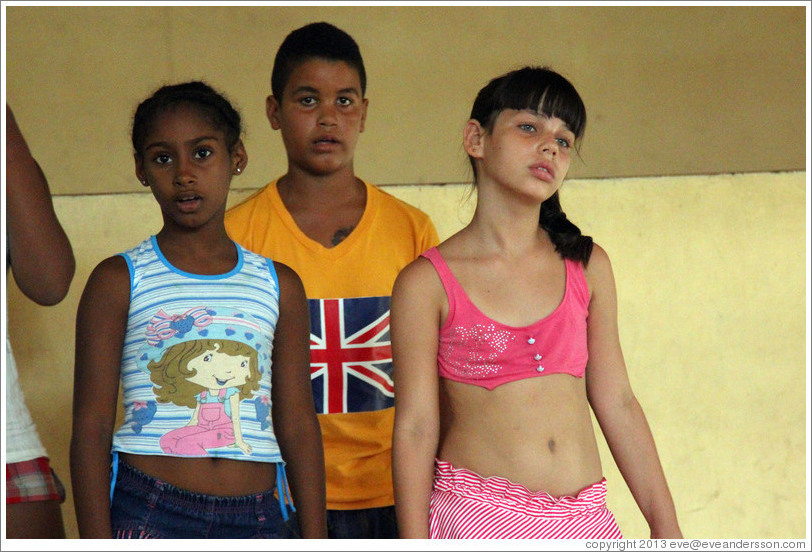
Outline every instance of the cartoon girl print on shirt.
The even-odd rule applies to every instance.
[[[155,385],[153,389],[158,403],[170,403],[192,409],[192,413],[186,425],[170,430],[160,438],[159,445],[164,453],[186,456],[206,456],[211,449],[223,447],[237,447],[246,455],[251,454],[253,448],[243,437],[240,414],[240,402],[251,398],[260,387],[261,369],[258,364],[260,327],[241,314],[219,318],[213,310],[200,307],[179,315],[168,315],[162,311],[152,318],[147,328],[148,345],[164,350],[159,354],[148,355],[150,359],[146,366]]]

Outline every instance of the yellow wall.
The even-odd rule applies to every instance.
[[[249,169],[233,182],[235,202],[285,170],[280,136],[269,129],[263,111],[273,53],[288,31],[312,20],[328,20],[349,31],[360,43],[369,75],[370,117],[356,157],[358,173],[430,213],[443,238],[463,226],[473,204],[460,204],[465,195],[466,161],[459,146],[461,129],[476,90],[488,79],[521,63],[548,63],[571,77],[585,98],[590,117],[581,165],[577,162],[561,198],[568,215],[610,252],[618,285],[621,335],[632,381],[654,431],[686,536],[705,538],[805,538],[807,526],[806,401],[806,154],[805,7],[334,7],[110,7],[4,6],[6,79],[3,90],[51,183],[57,211],[75,248],[78,270],[69,296],[58,307],[42,308],[24,299],[11,281],[7,291],[9,325],[28,402],[56,469],[67,485],[70,496],[63,509],[70,538],[77,536],[70,492],[67,450],[70,436],[74,316],[89,271],[103,258],[130,247],[160,227],[159,210],[133,177],[128,125],[135,104],[162,83],[202,77],[227,93],[245,116]],[[646,526],[603,444],[611,507],[628,537],[647,537]]]
[[[806,501],[805,236],[806,173],[796,173],[569,181],[561,197],[566,213],[608,251],[613,261],[619,295],[620,331],[632,383],[652,426],[686,536],[702,538],[805,538]],[[78,269],[69,297],[57,307],[41,308],[23,298],[12,282],[8,290],[9,325],[28,402],[56,468],[67,484],[73,353],[73,323],[78,300],[90,270],[104,257],[124,250],[160,228],[160,213],[149,193],[55,198],[57,211],[75,248]],[[444,239],[462,226],[473,203],[464,201],[465,185],[443,186],[400,186],[384,188],[427,211]],[[627,537],[648,537],[646,526],[601,440],[609,489],[609,501]],[[63,507],[70,536],[77,536],[71,499]],[[246,197],[247,191],[233,192],[232,202]]]
[[[260,187],[262,179],[285,169],[283,146],[275,133],[269,132],[264,110],[274,53],[288,32],[308,22],[326,20],[350,32],[360,45],[368,75],[369,118],[356,159],[359,173],[380,184],[421,184],[462,182],[464,165],[458,138],[477,91],[491,78],[523,64],[549,64],[574,82],[587,105],[589,121],[582,153],[585,163],[573,165],[571,177],[594,178],[804,170],[807,147],[801,137],[805,131],[806,12],[804,6],[574,6],[446,7],[427,6],[147,7],[64,7],[57,3],[51,6],[9,6],[6,10],[6,94],[21,126],[50,173],[54,194],[112,193],[133,191],[128,125],[136,104],[162,84],[200,77],[227,93],[244,115],[251,158],[247,173],[233,183],[236,188]]]

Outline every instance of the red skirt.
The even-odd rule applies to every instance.
[[[430,510],[430,539],[480,538],[489,539],[526,538],[531,539],[621,539],[622,535],[613,515],[606,505],[606,479],[601,480],[583,489],[575,496],[553,497],[545,491],[534,492],[505,478],[496,476],[484,478],[468,470],[454,467],[448,462],[436,460],[434,482]]]
[[[51,467],[47,457],[40,457],[32,460],[6,464],[6,504],[13,504],[25,502],[52,501],[64,502],[66,496],[64,486]]]

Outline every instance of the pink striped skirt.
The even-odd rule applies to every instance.
[[[478,538],[493,539],[522,538],[537,539],[569,538],[574,539],[621,539],[622,535],[613,515],[606,505],[606,478],[583,489],[575,496],[553,497],[545,491],[534,492],[505,478],[496,476],[484,478],[464,468],[455,468],[449,463],[437,459],[435,465],[435,474],[430,509],[430,539]]]

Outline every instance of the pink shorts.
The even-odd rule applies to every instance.
[[[613,515],[606,506],[606,479],[602,480],[583,489],[575,496],[553,497],[544,491],[534,492],[505,478],[496,476],[484,478],[468,470],[454,467],[448,462],[436,460],[434,481],[430,509],[430,539],[480,538],[495,539],[518,538],[541,539],[563,538],[578,539],[621,539],[622,535]]]
[[[65,501],[65,491],[64,486],[51,468],[47,457],[42,457],[31,460],[15,463],[6,464],[6,504],[12,504],[24,502],[49,501],[57,501],[61,503]]]

